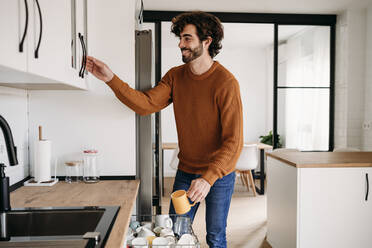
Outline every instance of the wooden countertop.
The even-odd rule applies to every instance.
[[[135,204],[139,186],[139,180],[104,180],[94,184],[76,183],[69,184],[64,182],[60,182],[51,187],[21,187],[10,194],[12,208],[33,207],[46,207],[53,206],[57,207],[80,206],[120,206],[119,212],[105,247],[115,248],[124,247],[125,236],[129,225],[130,218],[134,204]]]
[[[268,145],[263,143],[257,142],[246,142],[243,144],[248,145],[253,144],[257,144],[258,148],[258,149],[265,150],[269,149],[273,149],[273,146]]]
[[[327,168],[334,167],[372,167],[372,152],[303,152],[287,151],[275,152],[267,153],[267,156],[272,157],[288,164],[295,167],[300,168],[319,168],[323,167]]]

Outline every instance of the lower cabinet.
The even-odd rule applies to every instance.
[[[309,168],[297,168],[270,157],[268,159],[267,200],[268,230],[267,239],[273,248],[324,248],[334,247],[341,248],[348,248],[352,247],[365,248],[371,247],[372,241],[372,201],[368,191],[368,182],[372,174],[372,168],[368,167]]]

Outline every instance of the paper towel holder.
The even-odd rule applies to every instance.
[[[43,140],[42,137],[42,126],[40,125],[38,126],[39,134],[39,139],[40,141]]]
[[[57,161],[57,157],[55,160],[54,177],[55,178],[47,181],[42,181],[38,182],[33,178],[30,179],[25,182],[24,181],[24,186],[52,186],[56,184],[59,181],[57,177],[56,178]],[[38,127],[38,139],[39,141],[43,141],[47,142],[48,140],[42,138],[42,127],[40,124]]]
[[[51,181],[47,182],[37,182],[32,178],[24,182],[23,186],[53,186],[59,182],[59,178],[58,180],[56,173],[57,169],[58,160],[59,159],[55,158],[54,163],[54,177]]]

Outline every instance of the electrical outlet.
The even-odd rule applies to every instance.
[[[372,127],[372,121],[364,121],[363,124],[363,130],[370,130]]]

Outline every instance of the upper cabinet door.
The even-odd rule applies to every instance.
[[[26,21],[29,26],[29,19],[26,18],[30,11],[29,7],[26,4],[28,0],[0,0],[0,32],[1,36],[0,41],[0,65],[1,73],[6,73],[3,71],[10,68],[22,71],[27,71],[27,43],[25,39],[27,32],[29,32],[26,27]]]
[[[65,0],[52,1],[48,0],[29,0],[30,6],[31,21],[33,25],[30,26],[29,45],[29,52],[28,50],[29,62],[28,71],[31,73],[43,76],[61,82],[69,82],[71,79],[71,62],[72,58],[71,47],[71,0]]]
[[[73,28],[75,28],[76,52],[76,70],[78,71],[78,75],[81,79],[85,79],[87,74],[85,66],[85,57],[87,54],[87,0],[72,0],[72,3],[75,7],[74,15],[75,19],[75,24]]]

